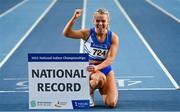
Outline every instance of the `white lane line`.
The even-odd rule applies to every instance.
[[[5,78],[2,80],[28,80],[28,78]]]
[[[22,43],[28,36],[36,26],[42,19],[49,11],[57,1],[58,0],[53,0],[52,2],[48,7],[41,15],[30,28],[24,35],[20,40],[15,46],[6,56],[0,63],[0,68],[3,66],[10,57]]]
[[[152,49],[143,36],[132,21],[126,12],[118,1],[119,0],[114,0],[116,4],[125,17],[132,27],[137,34],[138,36],[144,44],[145,46],[154,58],[158,64],[159,64],[161,68],[164,72],[175,87],[176,89],[180,87],[179,86],[172,76],[160,60]]]
[[[21,2],[11,8],[5,12],[1,14],[0,13],[0,18],[8,14],[13,11],[17,8],[29,0],[25,0]]]
[[[174,88],[121,88],[117,90],[120,90],[118,91],[123,90],[162,90],[160,91],[165,90],[177,90]]]
[[[175,16],[168,12],[164,9],[159,6],[151,1],[152,0],[146,0],[146,2],[153,6],[165,14],[173,19],[179,23],[180,23],[180,19],[176,18]]]
[[[30,92],[28,90],[26,91],[0,91],[0,93],[22,93],[27,92],[25,93]]]
[[[120,77],[116,77],[116,79],[121,79],[124,78],[122,79],[127,78],[155,78],[155,76],[122,76]]]
[[[85,27],[86,14],[87,4],[87,0],[83,0],[83,10],[82,23],[80,24],[82,24],[81,28],[84,29]],[[84,42],[81,38],[80,41],[80,51],[78,52],[83,53],[83,48]]]

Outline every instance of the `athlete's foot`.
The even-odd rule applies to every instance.
[[[94,95],[90,95],[90,106],[91,108],[95,106],[94,99]]]

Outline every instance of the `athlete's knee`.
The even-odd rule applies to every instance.
[[[111,108],[115,108],[117,104],[117,99],[111,100],[113,99],[108,99],[108,97],[105,101],[106,106],[110,107]]]
[[[93,90],[98,84],[98,81],[96,80],[90,80],[90,85]]]
[[[102,88],[106,82],[106,76],[104,74],[99,80],[98,84],[99,88]]]
[[[93,75],[92,75],[90,80],[95,82],[98,83],[98,79],[99,81],[98,77],[97,77]]]
[[[98,84],[98,78],[93,76],[91,76],[90,81],[90,85],[92,89],[96,88],[96,87]]]
[[[106,105],[111,108],[115,108],[117,104],[117,101],[108,101],[110,102],[106,102]]]

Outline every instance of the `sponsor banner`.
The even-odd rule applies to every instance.
[[[29,108],[32,109],[74,109],[89,108],[89,75],[87,71],[88,61],[88,55],[86,54],[41,54],[37,53],[39,54],[28,54],[28,58],[29,88]]]
[[[73,108],[74,109],[88,108],[89,108],[90,103],[89,100],[72,100]]]

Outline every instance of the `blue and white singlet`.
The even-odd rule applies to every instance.
[[[106,59],[108,51],[109,51],[111,43],[112,33],[112,32],[108,30],[105,41],[103,42],[99,42],[96,36],[95,28],[91,28],[90,30],[90,34],[86,41],[84,42],[84,46],[83,51],[84,53],[88,53],[89,55],[89,59],[91,60],[98,61],[102,61]]]

